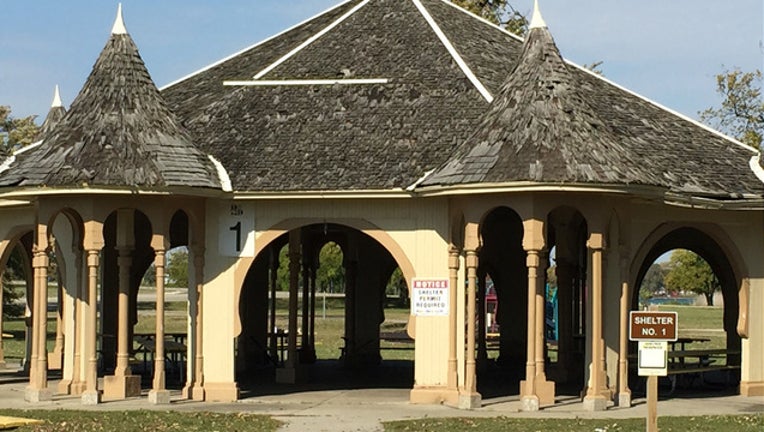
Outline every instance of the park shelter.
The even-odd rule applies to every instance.
[[[380,328],[385,282],[397,266],[410,284],[416,279],[449,281],[447,312],[411,316],[406,330],[414,341],[414,368],[410,399],[413,403],[445,403],[466,408],[481,406],[479,363],[486,361],[482,298],[489,277],[498,296],[499,368],[508,393],[518,394],[526,411],[554,404],[561,385],[580,391],[587,409],[605,409],[610,401],[630,405],[628,312],[637,306],[637,288],[651,263],[674,247],[694,250],[710,263],[722,285],[728,357],[740,371],[739,393],[749,396],[764,395],[764,275],[760,270],[764,257],[764,177],[759,152],[563,59],[538,9],[524,40],[443,0],[351,0],[157,91],[120,17],[87,82],[65,116],[35,144],[10,157],[0,169],[2,257],[17,244],[25,245],[33,275],[33,300],[44,295],[49,252],[54,249],[63,286],[59,354],[48,355],[45,343],[45,302],[33,302],[29,401],[48,399],[47,367],[59,361],[63,378],[56,392],[82,395],[85,404],[101,401],[96,377],[104,375],[103,397],[122,398],[138,394],[141,382],[129,369],[130,319],[141,274],[154,262],[158,297],[162,299],[166,250],[184,244],[190,251],[188,370],[182,396],[207,401],[236,401],[247,375],[274,347],[269,331],[279,250],[289,248],[289,318],[286,362],[274,371],[277,382],[294,383],[307,379],[315,357],[312,335],[318,250],[329,240],[343,248],[345,275],[344,365],[370,369],[380,362]],[[553,363],[546,356],[544,284],[553,249],[560,307],[558,353]],[[163,374],[163,302],[157,301],[156,365],[149,399],[156,404],[169,401]]]

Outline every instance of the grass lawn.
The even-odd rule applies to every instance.
[[[266,432],[275,431],[281,423],[266,416],[240,413],[232,414],[210,413],[203,412],[193,413],[165,411],[125,411],[121,412],[107,411],[70,411],[66,410],[44,411],[0,410],[0,415],[44,420],[45,424],[29,427],[22,427],[15,430],[22,432],[32,431],[41,432],[65,432],[72,431],[85,432],[98,431],[121,432],[169,431],[187,432],[240,431]]]
[[[462,432],[466,430],[472,430],[484,432],[536,432],[555,431],[578,432],[606,431],[611,432],[640,432],[645,430],[645,419],[530,419],[497,417],[480,419],[470,418],[440,419],[429,419],[389,422],[384,424],[386,432]],[[659,418],[658,422],[661,432],[738,432],[753,431],[760,432],[764,426],[764,415],[741,415],[737,416],[668,417]]]
[[[724,332],[723,319],[724,310],[720,307],[698,306],[664,305],[659,305],[659,311],[672,311],[677,312],[679,326],[678,333],[678,337],[707,338],[711,341],[698,344],[692,349],[709,349],[726,348],[726,333]]]

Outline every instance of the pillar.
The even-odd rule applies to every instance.
[[[82,403],[86,405],[94,405],[100,403],[101,395],[97,387],[97,354],[96,350],[97,336],[97,315],[98,311],[97,296],[99,260],[99,250],[93,249],[87,249],[88,282],[86,334],[84,342],[84,353],[87,359],[87,365],[85,377],[85,390],[82,394]]]
[[[165,310],[164,306],[165,300],[165,272],[166,258],[163,239],[159,237],[158,242],[163,245],[154,245],[155,256],[156,296],[156,312],[154,370],[154,375],[152,383],[152,389],[149,393],[148,398],[150,403],[155,404],[166,404],[170,403],[170,393],[166,388],[164,339],[165,341]]]
[[[46,346],[47,328],[47,272],[49,261],[46,250],[42,248],[36,248],[33,256],[34,300],[32,318],[33,322],[32,331],[33,339],[32,343],[33,347],[32,362],[30,372],[30,384],[25,391],[25,400],[32,402],[48,401],[52,399],[52,394],[47,385],[47,350]]]
[[[284,368],[277,369],[276,374],[276,382],[293,384],[297,382],[297,370],[299,367],[299,362],[297,358],[297,329],[298,323],[297,316],[298,306],[299,278],[301,254],[300,250],[301,234],[300,230],[292,230],[289,234],[289,256],[290,260],[289,265],[289,293],[288,338],[288,349],[287,360]]]
[[[2,282],[2,278],[0,278],[0,332],[2,334],[3,322],[3,291],[4,287]],[[3,339],[2,335],[0,334],[0,370],[5,369],[6,367],[6,363],[4,358]]]
[[[602,329],[603,319],[602,301],[603,297],[603,253],[605,246],[603,233],[592,233],[587,244],[591,254],[591,266],[592,270],[591,285],[592,319],[591,350],[591,374],[584,402],[584,409],[591,411],[601,411],[607,408],[608,399],[604,394],[609,391],[606,386],[607,380],[602,359],[604,355],[604,345]]]
[[[477,252],[474,248],[465,248],[466,255],[467,299],[467,315],[466,319],[467,325],[467,344],[465,358],[466,367],[464,388],[459,397],[459,408],[466,409],[470,409],[479,408],[482,403],[482,397],[477,391],[476,362],[476,300],[477,277],[478,257]]]
[[[82,354],[83,346],[84,330],[86,326],[84,314],[83,301],[86,291],[83,285],[82,271],[83,265],[83,251],[78,247],[75,253],[75,270],[77,273],[74,304],[74,322],[75,322],[73,334],[70,339],[73,344],[73,363],[72,380],[70,388],[70,394],[80,396],[85,390],[85,383],[83,379],[85,367]]]
[[[270,318],[268,335],[270,335],[269,350],[269,354],[272,360],[275,364],[279,364],[278,338],[276,324],[276,311],[277,273],[279,265],[278,252],[274,246],[270,247],[269,265],[270,277],[269,276],[270,292]]]
[[[140,376],[132,375],[129,363],[129,352],[132,342],[129,329],[130,274],[133,259],[132,255],[134,248],[134,211],[130,209],[120,209],[117,216],[117,243],[119,276],[118,287],[118,321],[116,367],[113,375],[104,377],[104,397],[111,399],[124,399],[130,397],[140,396],[141,390]],[[104,310],[104,315],[111,311]]]
[[[450,393],[458,395],[457,349],[457,341],[458,337],[457,326],[457,301],[458,281],[459,259],[459,251],[456,247],[452,245],[449,250],[448,266],[449,268],[449,302],[449,348],[448,367],[447,388]]]
[[[541,253],[545,246],[544,229],[544,222],[535,218],[524,221],[523,247],[526,252],[526,264],[528,273],[527,290],[527,335],[526,358],[526,368],[525,379],[521,381],[520,388],[521,410],[526,411],[537,411],[540,407],[537,385],[537,365],[536,361],[537,327],[537,298],[539,287],[539,269],[541,265]]]
[[[48,354],[48,369],[53,370],[63,370],[64,340],[63,318],[64,310],[64,294],[63,285],[64,281],[58,281],[57,296],[56,331],[55,344],[52,352]],[[47,284],[47,275],[46,277],[46,286]]]
[[[195,313],[191,324],[192,328],[191,336],[194,338],[191,349],[187,356],[192,358],[189,376],[182,392],[184,398],[199,401],[204,401],[206,397],[206,393],[204,385],[203,328],[204,317],[203,302],[204,270],[205,259],[204,258],[205,248],[199,245],[193,245],[190,249],[193,258],[194,270],[194,275],[193,296]]]
[[[545,371],[546,349],[545,323],[546,303],[546,270],[548,266],[548,253],[544,250],[539,256],[539,263],[535,283],[535,348],[534,352],[535,372],[535,387],[540,406],[554,405],[555,400],[555,382],[547,380],[547,376]],[[531,322],[529,319],[529,326]]]
[[[477,361],[477,368],[481,371],[487,369],[488,359],[486,333],[486,273],[484,269],[478,267],[477,278],[476,306],[477,308],[477,333],[476,337]]]
[[[312,309],[311,305],[312,279],[313,273],[311,267],[313,262],[309,258],[310,256],[309,247],[305,241],[302,245],[302,293],[301,340],[299,354],[299,362],[305,364],[310,363],[314,363],[316,359],[315,352],[312,346],[310,334],[311,332],[311,315]]]
[[[618,392],[618,403],[619,407],[631,407],[631,392],[628,385],[629,368],[628,363],[628,335],[630,304],[629,273],[629,267],[628,250],[622,249],[620,255],[621,292],[620,297],[619,349]]]

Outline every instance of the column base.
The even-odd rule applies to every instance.
[[[409,396],[409,402],[413,404],[445,404],[457,407],[459,399],[459,393],[458,389],[448,389],[444,387],[437,386],[435,387],[416,387],[411,390]]]
[[[482,395],[476,392],[474,393],[463,393],[459,394],[458,401],[458,409],[471,410],[483,407],[482,406]]]
[[[556,383],[553,381],[548,381],[545,376],[537,376],[534,381],[535,385],[535,397],[537,398],[539,406],[547,406],[555,404],[556,388]],[[529,393],[525,390],[526,382],[527,381],[523,380],[520,383],[520,395],[526,395]]]
[[[632,399],[632,395],[629,389],[626,390],[618,393],[618,406],[621,407],[631,407]]]
[[[583,402],[583,407],[585,411],[592,411],[590,412],[599,411],[603,411],[607,409],[608,403],[608,399],[600,394],[592,396],[585,396]]]
[[[291,384],[302,383],[306,381],[306,371],[304,368],[296,367],[289,368],[284,368],[276,369],[276,375],[275,379],[276,383]]]
[[[116,376],[113,375],[104,377],[104,390],[103,397],[106,399],[113,399],[120,400],[132,397],[137,397],[141,395],[141,377],[134,375]]]
[[[72,381],[69,379],[62,379],[57,385],[57,390],[58,394],[60,394],[69,395],[71,391]]]
[[[25,401],[33,403],[37,403],[46,402],[52,401],[53,395],[52,391],[48,388],[40,389],[35,389],[28,386],[25,390]]]
[[[527,395],[525,396],[521,396],[521,411],[530,412],[535,411],[539,411],[540,405],[538,397],[534,395]]]
[[[163,389],[161,390],[151,390],[148,395],[148,399],[150,403],[157,405],[161,405],[170,404],[171,400],[171,396],[170,391]]]
[[[79,396],[83,394],[86,389],[86,383],[84,382],[73,382],[70,387],[70,393],[68,394],[72,395]]]
[[[238,400],[239,396],[239,390],[235,382],[226,382],[222,383],[204,383],[204,393],[205,401],[220,402],[234,402]]]
[[[764,382],[740,381],[740,395],[748,397],[764,396]]]
[[[81,403],[84,405],[98,405],[101,401],[101,393],[98,391],[84,391],[81,396]]]
[[[197,401],[205,401],[205,393],[204,388],[200,385],[195,384],[197,383],[193,383],[186,386],[182,389],[182,398],[185,399]]]
[[[55,351],[48,353],[48,370],[61,370],[63,361],[63,353],[59,351]]]

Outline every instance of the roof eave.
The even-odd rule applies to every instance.
[[[62,187],[35,186],[31,187],[12,187],[0,188],[0,200],[17,200],[32,199],[45,196],[78,195],[87,195],[91,196],[100,195],[145,195],[166,196],[175,195],[192,196],[206,198],[217,198],[229,196],[230,194],[219,189],[180,186],[160,188],[118,187],[99,186],[89,187]]]

